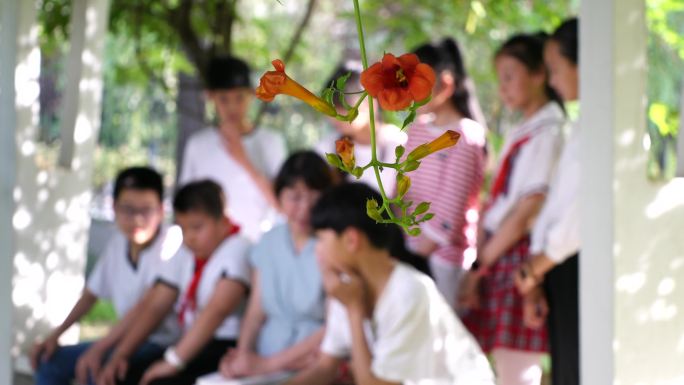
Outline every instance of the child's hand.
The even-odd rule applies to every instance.
[[[128,370],[128,360],[120,356],[115,355],[109,359],[106,366],[102,369],[97,379],[97,385],[116,385],[119,381],[117,380],[123,380]],[[79,384],[86,384],[89,382],[79,382]]]
[[[324,288],[328,294],[342,303],[350,311],[358,311],[366,316],[367,302],[365,285],[359,276],[355,273],[328,266],[324,269],[323,278]]]
[[[227,378],[236,378],[260,374],[268,372],[267,361],[268,360],[250,351],[232,349],[223,358],[220,365],[220,370],[222,375]]]
[[[170,377],[174,375],[178,372],[177,368],[170,364],[164,361],[158,361],[147,369],[141,380],[140,385],[147,385],[153,381],[161,378]]]
[[[532,290],[540,284],[540,280],[532,273],[531,267],[529,263],[521,265],[520,269],[515,272],[514,277],[516,287],[519,293],[523,296],[525,296],[532,292]]]
[[[40,363],[47,361],[52,355],[59,346],[58,342],[58,338],[56,336],[50,335],[45,341],[34,344],[31,351],[30,355],[31,365],[34,370],[37,370]]]
[[[93,380],[98,378],[101,367],[102,359],[104,355],[103,351],[97,347],[97,343],[89,348],[86,352],[79,357],[75,369],[75,379],[77,384],[89,384],[89,374]]]
[[[463,310],[480,308],[480,297],[479,293],[480,283],[480,277],[476,272],[468,271],[461,280],[460,289],[459,287],[457,302],[459,309]]]
[[[533,329],[538,329],[544,326],[548,312],[548,305],[543,291],[540,287],[536,287],[532,292],[525,296],[523,306],[523,320],[526,327]]]

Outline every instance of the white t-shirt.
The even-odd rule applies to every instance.
[[[226,196],[228,209],[231,217],[242,228],[241,233],[253,241],[257,240],[262,233],[269,230],[277,218],[277,211],[270,206],[260,190],[245,170],[228,153],[217,128],[207,128],[191,136],[186,145],[179,180],[180,185],[203,179],[210,179],[220,184]],[[284,139],[279,134],[262,128],[258,128],[249,134],[242,137],[243,145],[250,160],[257,169],[270,179],[274,178],[285,159],[286,151]]]
[[[197,316],[209,302],[220,279],[226,278],[239,281],[249,286],[250,282],[250,269],[248,263],[248,254],[250,246],[249,240],[239,235],[233,235],[223,241],[210,257],[203,270],[196,292],[196,309],[194,314],[184,314],[184,330],[189,330]],[[182,246],[174,258],[174,262],[166,266],[159,277],[164,283],[179,288],[179,294],[174,313],[177,318],[194,274],[195,263],[193,254],[187,247]],[[226,318],[214,333],[215,338],[222,339],[237,339],[239,334],[240,320],[243,310],[244,302],[239,308]]]
[[[407,135],[397,127],[392,125],[385,125],[377,128],[377,154],[379,161],[387,163],[394,163],[396,159],[395,152],[395,148],[400,145],[405,145],[407,139]],[[336,148],[335,141],[341,138],[339,132],[334,132],[325,137],[316,145],[315,150],[325,159],[325,153],[336,153]],[[364,144],[354,143],[354,153],[357,166],[364,166],[370,162],[372,154],[372,149],[370,144]],[[394,193],[394,189],[396,182],[396,170],[389,168],[384,168],[381,173],[381,177],[385,191],[390,195]],[[358,180],[378,190],[377,181],[372,168],[368,168]],[[350,180],[356,180],[353,176],[349,176]]]
[[[378,379],[412,385],[494,385],[494,378],[487,359],[473,338],[456,317],[429,277],[404,264],[397,263],[375,307],[372,320],[365,320],[364,329],[372,356],[371,371]],[[331,300],[328,310],[326,332],[321,345],[321,352],[339,358],[349,357],[352,350],[352,339],[348,315],[345,307],[339,301]]]
[[[552,260],[559,264],[569,257],[580,251],[581,242],[580,235],[579,203],[580,163],[580,140],[577,126],[573,125],[573,130],[560,158],[558,169],[545,204],[532,231],[530,251],[533,254],[543,253]]]
[[[175,255],[182,243],[182,231],[176,226],[162,226],[152,244],[142,251],[136,264],[130,259],[129,248],[129,243],[123,234],[117,229],[96,264],[87,281],[87,289],[99,298],[111,301],[119,318],[123,317],[142,297],[147,289],[151,287],[156,281],[160,272],[175,260]],[[175,318],[169,315],[163,322],[157,330],[150,336],[149,340],[162,345],[172,344],[179,336],[180,331]]]
[[[529,119],[513,129],[507,136],[501,152],[501,160],[505,159],[511,148],[515,143],[526,137],[530,138],[519,150],[514,157],[508,180],[507,193],[499,195],[486,212],[484,216],[484,227],[487,231],[495,232],[513,208],[522,198],[535,193],[547,193],[563,144],[562,129],[565,123],[565,117],[562,110],[556,102],[549,102]],[[494,175],[497,176],[501,165],[501,161]]]

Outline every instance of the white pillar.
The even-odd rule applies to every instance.
[[[66,119],[67,146],[72,145],[66,167],[59,167],[54,158],[37,156],[41,152],[37,141],[37,95],[27,94],[24,99],[18,93],[16,141],[18,152],[15,197],[14,231],[16,238],[12,292],[15,325],[13,355],[22,358],[16,362],[20,370],[26,369],[25,353],[34,340],[62,321],[81,293],[86,256],[87,231],[90,225],[89,212],[93,166],[93,154],[100,122],[102,89],[103,50],[107,27],[109,0],[78,0],[73,2],[70,34],[76,37],[69,54],[70,59],[80,62],[80,71],[69,70],[67,81],[75,86],[66,88],[63,96],[65,105],[76,107],[72,120]],[[35,73],[30,70],[23,86],[18,91],[32,90]],[[26,56],[30,68],[40,63],[27,47]],[[79,337],[73,328],[62,341],[73,343]],[[22,1],[22,6],[33,5],[33,1]],[[33,47],[33,37],[26,42]],[[37,31],[34,25],[29,31]]]
[[[582,384],[683,384],[684,380],[684,286],[684,179],[680,178],[665,182],[651,182],[646,175],[648,155],[642,144],[646,129],[646,99],[647,35],[643,0],[585,0],[581,7],[580,23],[581,33],[580,51],[581,71],[581,126],[583,138],[583,224],[583,245],[581,257],[581,356]]]
[[[579,127],[582,139],[582,184],[581,188],[582,228],[582,246],[580,260],[580,367],[582,384],[613,384],[613,359],[612,344],[614,331],[613,312],[613,226],[613,142],[618,96],[615,91],[615,71],[614,48],[620,37],[615,35],[615,29],[620,23],[615,16],[615,8],[619,0],[583,0],[580,7],[580,116]]]
[[[12,321],[13,309],[11,298],[7,293],[11,293],[11,283],[13,267],[12,261],[14,253],[14,234],[12,226],[12,216],[8,214],[14,212],[13,191],[15,183],[16,164],[14,135],[15,129],[15,112],[14,71],[16,60],[17,22],[18,6],[19,0],[2,0],[0,4],[0,118],[0,174],[0,293],[5,293],[0,296],[0,384],[12,384],[12,363],[10,351],[12,342]]]

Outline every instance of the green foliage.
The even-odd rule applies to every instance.
[[[84,323],[93,324],[114,323],[117,319],[116,313],[113,306],[111,302],[106,301],[102,300],[98,300],[88,313],[80,321]]]
[[[654,179],[670,178],[674,176],[676,165],[676,138],[679,134],[680,110],[684,78],[681,70],[684,66],[684,3],[680,0],[646,0],[646,15],[649,32],[647,49],[649,61],[648,80],[648,106],[649,162],[647,172],[648,176]]]

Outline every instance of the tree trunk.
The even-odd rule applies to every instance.
[[[179,73],[179,89],[177,99],[177,124],[178,130],[177,141],[176,164],[176,180],[178,180],[183,160],[185,144],[191,135],[205,127],[204,114],[205,106],[202,83],[198,77],[186,75],[188,74]]]

